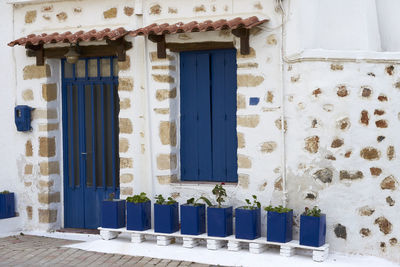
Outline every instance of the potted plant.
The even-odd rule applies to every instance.
[[[1,192],[0,193],[0,219],[8,218],[16,216],[15,215],[15,204],[14,193],[10,193],[10,192],[6,190]]]
[[[232,218],[233,214],[232,206],[222,206],[221,203],[225,202],[224,197],[227,196],[226,191],[223,187],[224,183],[219,184],[221,185],[216,184],[212,192],[216,197],[216,200],[218,204],[213,206],[207,207],[207,222],[208,232],[207,230],[209,236],[224,237],[232,235],[233,231]]]
[[[142,231],[147,230],[151,228],[151,203],[150,199],[145,195],[147,194],[143,192],[139,194],[126,198],[127,204],[127,230],[131,230]]]
[[[264,209],[267,211],[267,239],[268,241],[284,243],[288,242],[292,240],[293,213],[293,210],[288,208],[282,207],[281,205],[277,207],[268,206]]]
[[[103,228],[121,228],[125,226],[125,200],[118,199],[114,199],[115,195],[114,193],[110,193],[108,199],[103,201],[102,204],[102,221],[101,219],[102,224],[101,224]]]
[[[205,213],[205,204],[197,203],[202,199],[208,206],[212,205],[209,199],[203,196],[197,199],[193,198],[188,199],[186,204],[181,205],[181,233],[189,235],[197,235],[205,233],[206,228],[205,221],[206,218]]]
[[[300,217],[300,245],[319,247],[325,244],[326,228],[326,215],[321,213],[321,211],[318,207],[314,207],[311,211],[310,209],[306,207],[304,213]]]
[[[235,234],[236,238],[241,239],[247,239],[252,240],[261,237],[261,204],[257,200],[257,196],[253,194],[253,204],[249,199],[245,199],[247,205],[245,206],[239,207],[235,209],[235,218],[236,216],[235,225],[235,229],[236,233]]]
[[[178,204],[172,197],[168,197],[168,200],[165,200],[161,194],[156,197],[156,202],[154,205],[154,214],[155,232],[164,233],[171,233],[175,232],[179,230],[179,213]]]

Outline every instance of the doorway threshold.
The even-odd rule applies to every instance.
[[[56,230],[56,232],[67,233],[87,234],[99,235],[99,230],[97,229],[93,229],[75,228],[63,228]]]

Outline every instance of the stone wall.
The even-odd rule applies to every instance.
[[[400,232],[398,227],[396,206],[400,198],[398,179],[399,167],[397,160],[400,143],[397,133],[400,128],[400,108],[395,103],[400,96],[399,83],[400,64],[393,62],[368,63],[364,61],[358,62],[323,61],[311,62],[305,61],[286,65],[285,72],[286,80],[285,103],[286,107],[285,112],[288,122],[287,139],[287,181],[289,196],[289,206],[295,208],[295,214],[299,215],[304,206],[318,205],[327,215],[327,239],[334,250],[347,252],[375,254],[399,261],[399,244]],[[298,217],[295,224],[298,228]]]

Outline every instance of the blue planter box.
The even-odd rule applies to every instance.
[[[322,213],[320,217],[316,217],[301,215],[300,220],[300,245],[319,247],[325,244],[326,228],[326,215]]]
[[[147,230],[151,228],[151,201],[146,201],[148,202],[139,203],[127,202],[127,230],[131,230],[142,231]]]
[[[247,239],[252,240],[261,237],[261,210],[258,208],[253,210],[237,208],[235,210],[236,217],[235,224],[235,237],[239,239]]]
[[[102,203],[102,227],[107,228],[121,228],[125,226],[125,200],[116,200],[110,201],[105,199]]]
[[[155,232],[164,233],[173,233],[179,230],[179,214],[178,203],[175,203],[171,205],[166,205],[154,204],[154,216]]]
[[[232,212],[233,210],[231,206],[227,207],[223,207],[219,208],[215,206],[211,207],[207,207],[207,220],[208,236],[223,237],[229,236],[232,235],[233,231],[232,216]]]
[[[16,216],[15,215],[15,204],[14,193],[10,193],[6,194],[0,194],[0,219],[8,218]]]
[[[267,240],[273,242],[277,242],[284,243],[288,242],[292,240],[293,213],[293,211],[288,212],[284,213],[273,212],[267,211]]]
[[[205,233],[205,217],[206,219],[205,212],[205,205],[203,204],[195,206],[187,204],[183,204],[185,205],[181,205],[181,232],[182,234],[193,235],[199,235]]]

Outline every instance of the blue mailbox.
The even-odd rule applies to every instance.
[[[18,131],[29,131],[32,129],[31,126],[31,112],[34,109],[26,105],[20,105],[15,107],[15,123]]]

